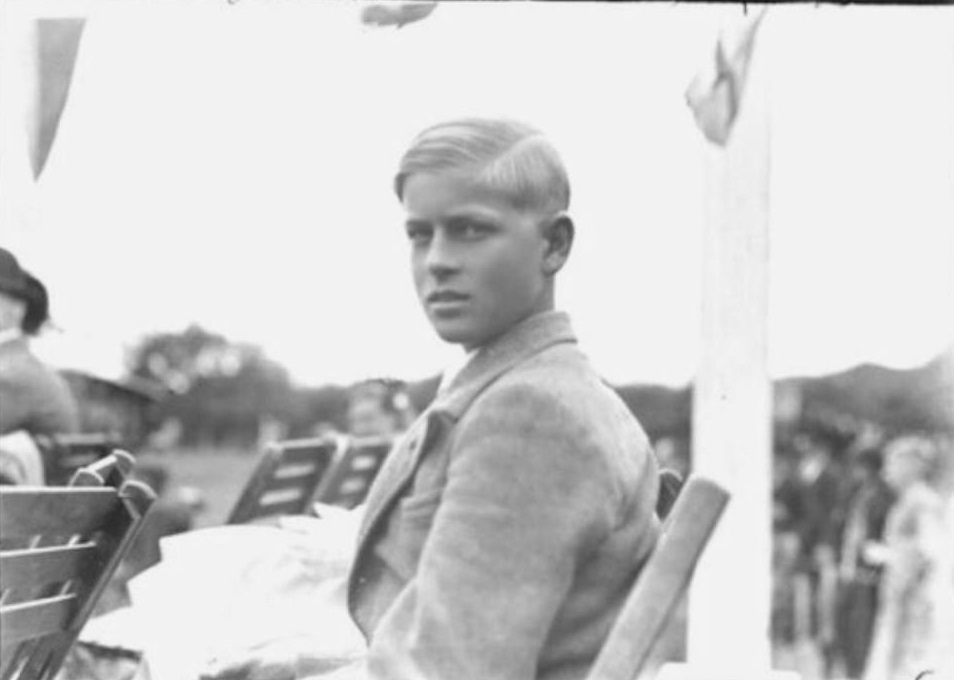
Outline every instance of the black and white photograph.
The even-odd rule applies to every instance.
[[[954,8],[943,4],[784,3],[497,0],[3,0],[0,14],[0,677],[21,680],[954,680]]]

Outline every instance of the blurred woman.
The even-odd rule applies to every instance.
[[[913,680],[922,672],[937,670],[943,647],[950,644],[950,640],[941,640],[938,616],[941,610],[935,596],[938,591],[938,579],[943,578],[942,568],[945,537],[940,496],[928,484],[935,452],[931,442],[921,437],[907,436],[893,440],[886,449],[884,475],[899,497],[887,516],[883,543],[867,543],[865,553],[868,562],[884,564],[875,635],[865,675],[866,680]]]
[[[32,435],[72,432],[78,429],[78,412],[76,403],[66,383],[61,376],[37,358],[30,349],[29,339],[40,331],[49,318],[49,299],[45,286],[36,278],[21,268],[16,258],[7,250],[0,248],[0,435],[6,436],[0,445],[3,451],[1,475],[7,483],[42,483],[42,475],[30,461],[38,455],[31,451]]]

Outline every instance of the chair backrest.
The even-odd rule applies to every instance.
[[[74,433],[70,434],[36,435],[34,437],[43,459],[46,484],[52,486],[66,485],[77,471],[107,456],[122,443],[116,435],[104,433]]]
[[[245,523],[266,517],[285,515],[307,514],[317,490],[331,467],[339,450],[338,438],[327,436],[309,439],[289,440],[268,445],[235,504],[227,520],[229,524]]]
[[[588,676],[588,680],[634,680],[645,667],[655,643],[688,585],[695,567],[719,520],[729,499],[729,494],[713,481],[696,476],[689,476],[666,519],[658,544],[634,584],[607,639]]]
[[[49,487],[0,487],[0,679],[47,680],[55,675],[131,542],[155,496],[149,488],[131,480],[118,488],[107,486]]]
[[[394,440],[389,437],[344,437],[341,455],[337,458],[331,471],[316,493],[315,500],[326,505],[333,505],[351,509],[364,501],[369,489],[391,448]]]

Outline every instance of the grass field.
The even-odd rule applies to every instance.
[[[160,453],[145,453],[137,456],[137,461],[144,463],[156,463],[164,465],[169,473],[169,491],[176,487],[191,487],[200,491],[207,507],[196,519],[196,528],[222,524],[248,478],[260,454],[255,450],[236,450],[194,449]]]

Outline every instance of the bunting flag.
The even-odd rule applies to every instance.
[[[361,21],[365,26],[381,27],[392,26],[396,28],[400,28],[406,25],[426,18],[433,12],[437,5],[437,1],[427,2],[398,2],[390,1],[384,2],[371,3],[364,6],[361,13]]]
[[[36,19],[36,63],[37,77],[36,100],[34,109],[36,118],[30,126],[30,138],[31,161],[35,180],[40,176],[51,150],[68,97],[80,41],[85,25],[85,19],[79,18]]]
[[[710,62],[694,77],[686,91],[686,100],[692,111],[697,124],[709,141],[723,147],[728,140],[741,103],[757,31],[768,7],[763,5],[740,21],[725,28],[720,32],[715,49],[714,60]]]

